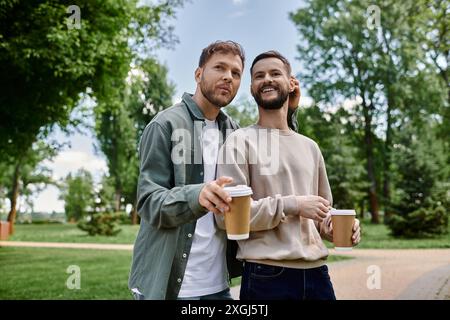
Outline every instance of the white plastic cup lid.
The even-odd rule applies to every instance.
[[[229,193],[231,197],[238,197],[252,195],[253,193],[251,188],[245,185],[236,185],[238,186],[228,187],[223,187],[225,188],[223,189]]]
[[[330,211],[331,215],[356,215],[356,211],[354,210],[345,210],[333,209],[331,210]]]

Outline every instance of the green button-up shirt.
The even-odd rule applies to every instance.
[[[204,185],[201,138],[205,118],[190,94],[184,93],[181,102],[157,114],[144,130],[139,147],[140,170],[137,194],[137,209],[142,221],[134,247],[132,264],[129,281],[129,289],[137,288],[147,299],[176,299],[180,290],[196,227],[196,220],[206,214],[207,210],[199,204],[199,194]],[[235,241],[227,241],[227,265],[230,278],[240,275],[242,264],[235,259],[237,246]],[[220,133],[220,145],[231,132],[239,126],[220,110],[217,120]],[[290,114],[290,119],[295,119],[295,115]],[[295,120],[289,124],[297,125]]]

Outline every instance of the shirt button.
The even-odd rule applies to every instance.
[[[202,172],[200,172],[200,176],[203,176],[204,173]]]
[[[185,253],[181,256],[184,258],[188,257],[187,256],[187,254]]]
[[[192,234],[190,232],[187,236],[189,237],[187,238],[191,238],[192,236]]]
[[[181,283],[182,279],[180,278],[178,278],[177,281],[179,283]]]

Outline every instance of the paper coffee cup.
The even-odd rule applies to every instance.
[[[352,250],[353,245],[352,240],[353,231],[352,231],[355,218],[356,214],[355,210],[342,210],[332,209],[330,212],[331,214],[333,230],[333,242],[335,246],[335,250],[342,251],[348,251]]]
[[[253,193],[251,188],[245,185],[239,185],[232,187],[224,187],[224,190],[228,192],[232,198],[232,200],[229,204],[230,210],[224,214],[225,218],[225,225],[228,239],[237,240],[241,240],[249,238],[250,224],[250,216],[251,196]]]

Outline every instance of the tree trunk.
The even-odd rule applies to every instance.
[[[16,165],[14,171],[13,177],[12,186],[9,198],[10,199],[11,207],[7,220],[10,223],[9,228],[10,228],[9,233],[12,235],[14,232],[14,226],[16,218],[17,212],[17,201],[19,194],[20,180],[21,158]]]
[[[121,190],[117,189],[115,191],[115,212],[119,212],[121,207],[121,200],[122,194]]]
[[[139,217],[137,213],[137,200],[135,200],[131,213],[131,221],[132,225],[135,225],[140,223],[140,221]]]
[[[392,140],[392,116],[391,111],[393,102],[392,95],[388,95],[387,121],[386,137],[385,144],[385,153],[383,158],[384,160],[384,173],[383,190],[384,212],[384,218],[386,222],[391,215],[390,208],[390,192],[391,174]]]
[[[372,118],[369,110],[370,106],[363,106],[364,111],[365,131],[364,136],[366,153],[367,161],[367,171],[368,177],[370,184],[368,192],[369,198],[369,208],[371,215],[371,222],[375,224],[379,223],[378,201],[376,188],[377,186],[376,182],[374,165],[373,144],[373,138],[371,130],[371,120]]]

